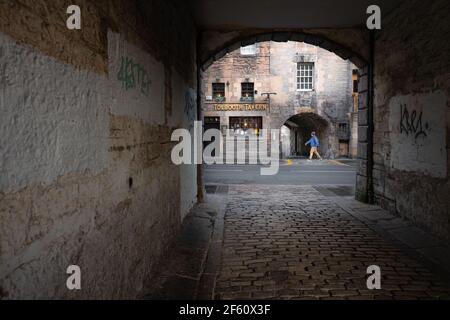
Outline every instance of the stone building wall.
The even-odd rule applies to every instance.
[[[1,298],[134,298],[142,293],[153,269],[174,239],[182,219],[196,199],[196,167],[174,167],[170,159],[172,129],[190,126],[196,117],[196,75],[195,54],[196,29],[183,3],[173,1],[76,1],[81,8],[82,30],[66,29],[66,10],[72,1],[44,1],[0,0],[0,294]],[[72,264],[81,266],[82,290],[70,291],[66,289],[67,267]]]
[[[406,2],[383,21],[382,29],[376,37],[375,48],[375,87],[374,114],[375,122],[374,145],[374,187],[376,202],[402,216],[446,239],[450,239],[449,184],[449,175],[448,168],[450,160],[449,146],[450,132],[450,60],[450,43],[447,38],[450,31],[447,14],[450,9],[449,1],[424,2],[415,0]]]
[[[277,92],[271,96],[270,110],[257,112],[215,111],[212,101],[202,100],[204,115],[221,116],[221,125],[228,125],[228,116],[263,116],[263,127],[267,129],[279,129],[292,116],[303,113],[315,113],[325,120],[328,124],[326,131],[321,134],[327,157],[333,158],[339,155],[339,139],[337,135],[337,128],[339,123],[346,123],[350,131],[350,114],[353,110],[352,89],[352,70],[356,68],[353,64],[322,48],[301,42],[290,41],[281,43],[270,41],[257,43],[257,52],[255,56],[244,56],[240,54],[239,48],[227,54],[222,58],[216,61],[203,73],[202,86],[204,98],[212,95],[212,83],[217,82],[226,83],[226,103],[238,103],[241,96],[241,83],[246,81],[253,82],[256,89],[255,102],[267,102],[266,97],[260,94],[266,92]],[[314,90],[306,92],[297,92],[296,74],[297,62],[314,62]]]
[[[254,82],[254,88],[259,92],[255,96],[255,102],[265,102],[265,98],[260,95],[261,92],[265,92],[270,89],[270,43],[266,42],[256,47],[257,55],[241,56],[239,49],[233,52],[228,54],[210,66],[207,71],[202,72],[202,92],[203,96],[202,105],[204,115],[217,115],[221,117],[221,125],[229,125],[228,118],[249,115],[263,117],[263,128],[269,127],[269,118],[266,111],[243,112],[239,111],[214,111],[213,101],[206,101],[206,96],[212,96],[212,83],[217,82],[225,83],[225,103],[235,103],[240,102],[241,94],[241,83],[246,81],[250,82]]]

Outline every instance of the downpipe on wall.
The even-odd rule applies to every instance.
[[[368,78],[368,102],[367,100],[368,108],[367,113],[368,125],[368,138],[367,151],[367,200],[369,204],[373,204],[374,202],[373,170],[374,162],[373,154],[374,124],[374,77],[375,57],[374,59],[375,51],[375,30],[369,30],[369,55]]]
[[[202,71],[200,57],[199,51],[200,53],[201,33],[198,31],[196,39],[196,66],[197,84],[196,82],[197,90],[197,121],[202,121],[202,117],[201,96],[202,93],[201,90],[202,77],[201,73]],[[197,164],[197,202],[200,203],[204,202],[204,194],[203,173],[203,168],[202,164]]]

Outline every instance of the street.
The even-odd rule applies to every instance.
[[[354,186],[357,162],[357,160],[347,160],[342,162],[334,160],[324,160],[322,161],[314,160],[310,162],[296,159],[291,161],[281,160],[278,174],[271,176],[264,176],[260,175],[260,165],[204,165],[204,180],[206,185],[211,184],[259,184],[282,185],[337,185]]]

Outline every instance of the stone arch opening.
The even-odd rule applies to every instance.
[[[226,54],[238,49],[243,46],[246,46],[261,42],[271,41],[278,42],[284,42],[293,41],[302,42],[316,46],[334,53],[338,56],[345,60],[349,60],[356,66],[361,69],[367,66],[368,64],[367,60],[358,53],[348,47],[319,34],[308,33],[301,31],[275,31],[271,32],[259,32],[243,35],[239,35],[212,50],[205,50],[204,52],[200,52],[200,67],[203,72],[216,61],[224,57]]]
[[[307,156],[309,153],[309,147],[303,145],[311,138],[311,132],[315,132],[320,141],[320,146],[319,151],[323,157],[330,158],[334,157],[336,147],[332,132],[332,128],[326,119],[315,113],[311,112],[307,112],[294,115],[288,118],[283,124],[281,128],[281,134],[282,156],[285,158]]]
[[[350,123],[356,124],[354,128],[349,129],[351,124],[343,132],[343,136],[338,139],[329,138],[333,130],[340,134],[341,118],[333,114],[328,115],[314,108],[315,102],[313,96],[311,105],[305,104],[300,101],[291,108],[282,108],[282,103],[278,106],[273,105],[273,100],[279,100],[279,95],[272,99],[267,99],[272,119],[263,122],[263,128],[288,128],[284,125],[286,116],[292,117],[293,113],[303,108],[310,109],[318,116],[323,114],[329,122],[315,131],[320,131],[322,150],[322,156],[330,158],[341,156],[340,152],[336,152],[340,147],[340,140],[344,141],[343,145],[347,145],[347,151],[353,146],[351,157],[357,157],[360,163],[357,175],[357,194],[367,194],[371,184],[371,152],[373,124],[371,120],[371,84],[369,80],[372,76],[372,70],[371,63],[373,54],[371,49],[364,37],[356,41],[347,41],[349,34],[343,32],[331,33],[321,30],[269,30],[265,30],[245,30],[230,32],[216,32],[214,37],[209,35],[199,43],[198,70],[198,82],[202,83],[204,74],[213,63],[227,56],[242,47],[265,42],[297,42],[312,45],[335,54],[339,58],[352,62],[356,70],[357,80],[352,86],[355,94],[349,96],[352,101],[350,104],[354,107],[347,115],[351,118]],[[201,121],[205,115],[201,97],[206,96],[205,86],[201,84],[198,91],[198,116]],[[201,189],[203,172],[200,167],[198,181]],[[224,80],[226,90],[234,87]],[[349,136],[350,131],[357,133],[356,137]],[[322,95],[326,101],[330,95]],[[213,79],[219,81],[219,76]],[[331,106],[328,101],[323,102]],[[318,124],[324,124],[321,120]],[[226,100],[227,104],[232,101]],[[305,151],[299,150],[300,154]]]
[[[341,136],[332,142],[326,141],[327,145],[337,145],[335,149],[326,147],[329,158],[346,157],[368,159],[363,144],[362,149],[359,142],[369,143],[366,141],[359,141],[358,132],[368,137],[369,120],[368,115],[368,77],[369,63],[366,59],[367,53],[358,46],[342,39],[344,44],[338,42],[342,37],[326,34],[334,39],[332,39],[316,30],[270,30],[248,30],[237,32],[226,40],[219,38],[215,40],[216,45],[211,45],[208,50],[204,45],[199,53],[200,71],[200,82],[204,73],[215,62],[220,60],[242,47],[271,41],[277,43],[300,42],[320,48],[332,53],[343,60],[353,63],[353,69],[348,72],[354,76],[352,87],[353,92],[348,95],[344,103],[352,107],[345,116],[332,114],[324,117],[330,121],[329,129]],[[280,128],[284,122],[280,122],[286,115],[290,116],[302,109],[310,109],[317,114],[324,114],[318,109],[320,104],[323,109],[339,104],[328,100],[330,93],[328,92],[319,99],[314,100],[318,95],[312,94],[312,98],[306,97],[307,101],[312,100],[311,105],[304,104],[300,98],[298,104],[290,108],[274,108],[270,120],[271,127]],[[297,60],[305,63],[313,61],[308,59],[308,54],[299,58],[307,60]],[[199,116],[201,120],[203,110],[199,110]],[[355,51],[348,46],[355,46]],[[199,96],[201,102],[202,89]],[[360,148],[363,152],[357,153]],[[278,99],[279,95],[274,98]],[[342,130],[338,127],[342,126]]]

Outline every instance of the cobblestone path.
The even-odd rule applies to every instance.
[[[348,213],[336,204],[332,198],[323,196],[311,186],[257,186],[230,186],[229,200],[225,215],[225,225],[221,267],[216,283],[215,292],[215,299],[425,299],[448,298],[450,290],[438,277],[419,260],[405,253],[402,247],[382,237],[365,224]],[[368,290],[366,284],[367,277],[366,270],[369,265],[380,265],[382,277],[382,290]]]

